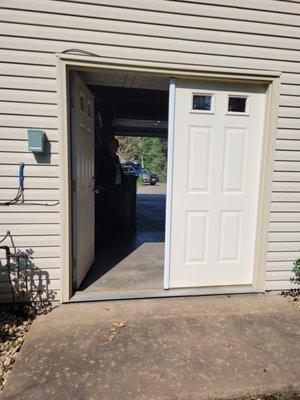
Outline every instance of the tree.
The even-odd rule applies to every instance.
[[[167,139],[163,138],[153,137],[118,137],[120,144],[120,155],[124,158],[128,160],[136,160],[140,161],[141,165],[150,171],[156,173],[161,181],[165,181],[167,174]]]

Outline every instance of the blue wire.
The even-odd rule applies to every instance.
[[[19,187],[16,195],[14,199],[8,201],[2,202],[0,202],[0,206],[19,205],[23,205],[25,204],[24,195],[24,171],[25,165],[24,163],[20,163],[19,168],[19,174],[18,179],[19,177]],[[59,204],[59,201],[51,203],[47,203],[41,202],[42,203],[36,202],[27,201],[26,204],[31,205],[53,206]]]
[[[19,189],[22,191],[24,188],[24,169],[25,165],[24,163],[20,163],[19,170]]]

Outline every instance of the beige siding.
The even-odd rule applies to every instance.
[[[75,0],[71,1],[41,0],[0,0],[0,119],[0,200],[6,200],[15,195],[18,163],[26,162],[26,198],[39,201],[53,201],[59,198],[59,162],[57,106],[57,89],[54,53],[75,47],[106,56],[169,62],[176,64],[282,71],[282,82],[280,91],[278,128],[274,158],[274,178],[269,229],[269,249],[266,264],[266,289],[283,289],[289,287],[290,270],[293,260],[300,255],[300,50],[300,3],[275,0],[252,0],[245,2],[234,0],[177,1],[163,0]],[[38,271],[46,274],[40,278],[41,284],[48,280],[50,291],[60,293],[59,207],[26,206],[0,207],[0,236],[10,229],[16,246],[21,250],[31,249],[34,263]],[[43,128],[50,142],[50,156],[38,164],[34,156],[27,151],[26,132],[27,128]],[[1,301],[9,292],[6,284],[0,282]]]

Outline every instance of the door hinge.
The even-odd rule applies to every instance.
[[[74,96],[71,96],[70,99],[70,108],[74,108],[75,106],[75,101]]]

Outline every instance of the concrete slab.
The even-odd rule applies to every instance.
[[[34,323],[6,385],[2,399],[42,399],[137,400],[193,400],[216,396],[231,396],[247,392],[263,392],[269,390],[282,389],[292,385],[299,389],[300,333],[300,315],[297,309],[280,296],[270,295],[250,295],[246,296],[181,298],[72,304],[61,306],[49,314],[38,318]],[[125,327],[117,329],[116,338],[110,342],[111,329],[116,322],[125,322]]]
[[[163,284],[165,221],[165,204],[166,200],[165,189],[165,184],[154,186],[146,185],[138,188],[137,203],[137,233],[125,235],[113,239],[109,242],[100,250],[96,254],[94,263],[83,282],[79,290],[81,292],[134,290],[145,289],[163,289]]]
[[[163,279],[164,243],[143,243],[136,248],[129,250],[123,247],[119,253],[117,245],[113,252],[100,253],[95,263],[81,288],[80,292],[116,290],[144,289],[163,288]],[[114,265],[106,273],[102,274],[103,267]]]

